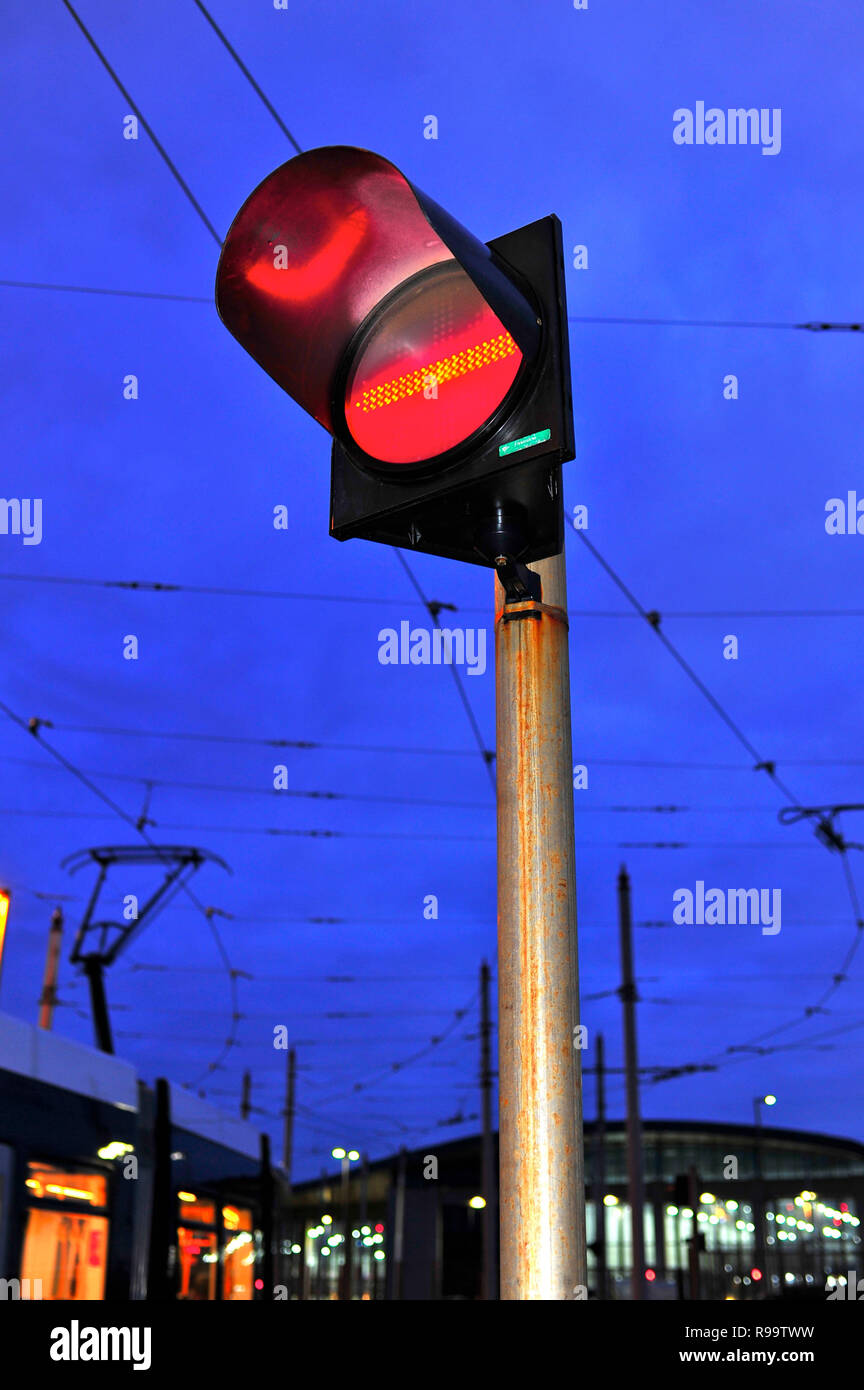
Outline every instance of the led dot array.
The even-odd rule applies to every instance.
[[[460,351],[395,379],[362,392],[361,398],[354,402],[356,408],[362,409],[365,413],[397,402],[417,393],[429,385],[438,385],[505,358],[517,350],[517,345],[510,334],[505,331],[473,347]]]

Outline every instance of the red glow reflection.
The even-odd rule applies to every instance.
[[[335,229],[324,244],[306,260],[298,264],[280,264],[276,258],[287,255],[271,245],[268,256],[250,267],[245,274],[251,285],[280,300],[301,303],[320,297],[336,283],[365,238],[370,218],[365,208],[355,208]]]

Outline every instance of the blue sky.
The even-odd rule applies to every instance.
[[[385,1153],[401,1142],[430,1144],[477,1128],[440,1121],[477,1112],[477,973],[495,951],[495,816],[488,777],[448,670],[379,665],[378,629],[427,621],[405,572],[388,548],[328,538],[329,439],[228,336],[211,305],[2,286],[2,496],[43,499],[42,544],[0,534],[0,697],[17,715],[54,721],[46,738],[132,815],[140,813],[147,778],[202,787],[155,786],[151,835],[217,852],[234,872],[204,867],[193,886],[216,920],[239,984],[237,1042],[219,1072],[207,1073],[231,1028],[228,978],[205,920],[180,898],[108,973],[118,1046],[149,1077],[167,1074],[233,1107],[249,1067],[258,1121],[278,1135],[285,1055],[272,1049],[273,1027],[284,1023],[299,1049],[297,1176],[317,1173],[334,1143]],[[571,316],[846,323],[861,318],[860,11],[852,4],[728,4],[544,3],[293,6],[213,0],[212,12],[301,145],[354,144],[380,152],[484,240],[555,211],[563,222]],[[803,805],[862,799],[860,714],[861,616],[732,616],[746,610],[850,610],[859,602],[864,537],[825,534],[826,500],[861,489],[861,345],[853,333],[571,323],[577,459],[564,470],[567,506],[588,505],[588,538],[644,605]],[[842,861],[819,846],[807,824],[778,825],[783,799],[571,532],[567,548],[571,633],[574,757],[589,767],[589,788],[575,794],[582,994],[616,988],[615,875],[626,860],[634,892],[635,930],[643,1065],[703,1063],[788,1022],[770,1056],[733,1053],[717,1071],[643,1088],[646,1116],[749,1121],[756,1093],[777,1093],[772,1122],[863,1138],[862,1030],[819,1036],[864,1021],[864,953],[821,1013],[805,1020],[858,935]],[[127,105],[59,0],[45,0],[3,16],[1,280],[211,297],[219,250],[147,137],[122,139]],[[293,151],[192,0],[130,5],[81,0],[77,10],[221,235],[254,185]],[[67,879],[59,860],[81,847],[134,839],[119,818],[8,719],[0,722],[0,879],[14,894],[0,1005],[34,1020],[53,893],[75,894],[68,903],[58,1031],[89,1042],[85,989],[67,960],[87,875]],[[783,928],[671,926],[673,892],[701,880],[710,886],[781,889]],[[679,146],[672,140],[674,110],[697,104],[782,110],[782,146]],[[480,569],[416,555],[410,562],[428,596],[457,605],[465,626],[490,625],[492,578]],[[44,576],[333,595],[342,601],[157,593],[38,582]],[[620,1006],[614,995],[584,1003],[589,1036],[603,1030],[610,1066],[621,1065]],[[73,731],[65,726],[312,741],[315,749]],[[464,683],[488,747],[495,737],[492,669]],[[269,796],[275,763],[287,764],[292,790],[340,793],[340,799]],[[415,1064],[393,1071],[467,1010],[450,1035]],[[341,831],[333,839],[262,834],[269,829]],[[841,822],[849,840],[864,840],[861,812]],[[122,659],[124,635],[139,637],[139,660]],[[290,530],[272,528],[276,505],[290,507]],[[725,635],[739,637],[739,660],[723,660]],[[447,752],[343,751],[332,744]],[[438,921],[423,920],[425,895],[439,897]],[[572,268],[574,245],[588,246],[588,269]],[[127,374],[139,377],[139,399],[122,399]],[[723,399],[726,375],[738,376],[739,399]],[[610,1111],[621,1114],[623,1090],[612,1078]],[[438,140],[423,139],[426,115],[438,116]],[[690,807],[671,814],[609,807]],[[683,850],[621,846],[682,841]]]

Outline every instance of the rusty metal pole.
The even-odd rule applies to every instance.
[[[574,1045],[579,1019],[568,641],[564,555],[560,554],[528,567],[542,578],[542,599],[505,603],[505,591],[496,578],[496,625],[499,957],[500,1263],[502,1300],[559,1300],[579,1298],[587,1285],[581,1073],[581,1053]]]
[[[62,941],[63,919],[62,909],[58,906],[54,910],[51,917],[48,948],[41,996],[39,1001],[40,1007],[38,1026],[46,1030],[51,1030],[53,1022],[53,1015],[57,999],[57,982]]]
[[[619,924],[622,983],[618,992],[622,1002],[623,1018],[627,1112],[627,1147],[628,1193],[631,1212],[631,1296],[634,1301],[644,1300],[645,1295],[644,1198],[644,1176],[637,1051],[635,1006],[638,998],[635,982],[633,965],[630,881],[626,868],[622,866],[618,878]]]

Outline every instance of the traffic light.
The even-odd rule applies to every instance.
[[[552,215],[483,244],[417,188],[387,159],[366,150],[334,145],[301,154],[271,173],[247,199],[227,234],[217,271],[216,303],[225,326],[268,374],[332,435],[330,534],[341,540],[358,537],[487,565],[501,555],[524,563],[557,554],[563,546],[560,465],[574,456],[561,228]]]

